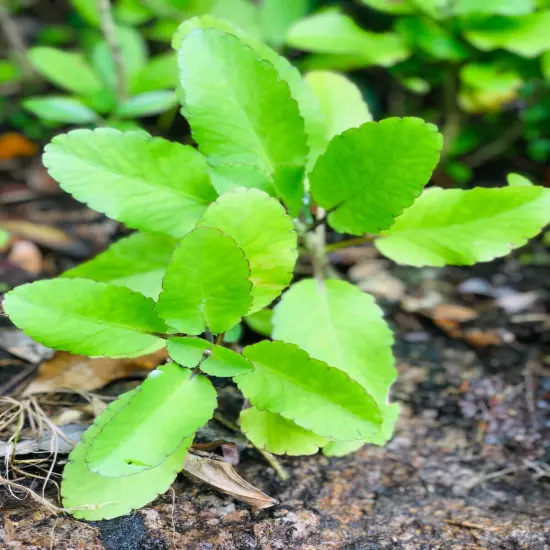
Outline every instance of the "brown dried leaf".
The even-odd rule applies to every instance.
[[[0,135],[0,160],[8,160],[17,157],[26,157],[33,156],[37,153],[38,149],[37,145],[22,135],[14,132],[9,132]]]
[[[58,228],[46,225],[23,220],[4,220],[0,222],[0,228],[1,228],[21,238],[29,240],[47,248],[64,252],[79,257],[87,256],[90,252],[89,247],[82,242],[76,240],[64,231]]]
[[[15,242],[12,246],[8,256],[8,260],[10,263],[23,270],[34,275],[38,275],[42,272],[43,262],[42,255],[38,247],[33,242],[25,240],[21,240]]]
[[[98,389],[115,380],[126,377],[140,371],[154,369],[167,358],[167,351],[163,349],[151,354],[129,359],[91,358],[80,355],[75,355],[65,352],[57,352],[53,358],[42,363],[38,371],[38,377],[30,383],[24,392],[25,396],[37,393],[43,393],[67,388],[88,391]]]
[[[190,450],[187,456],[183,472],[191,478],[204,482],[212,486],[236,499],[247,503],[256,508],[261,509],[268,508],[278,504],[276,500],[266,495],[250,484],[238,475],[230,464],[221,458],[205,453]]]
[[[478,317],[478,312],[471,308],[454,304],[439,304],[434,307],[426,314],[435,321],[455,321],[461,323],[471,321]]]

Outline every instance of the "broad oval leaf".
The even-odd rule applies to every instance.
[[[413,117],[402,118],[389,118],[379,122],[367,122],[357,129],[353,128],[332,139],[326,151],[318,160],[310,176],[312,196],[318,205],[330,212],[327,222],[338,232],[360,235],[366,232],[377,233],[391,226],[395,218],[420,195],[439,159],[439,154],[442,144],[442,137],[435,126]]]
[[[255,367],[255,371],[233,378],[244,395],[258,409],[276,413],[306,429],[328,438],[338,440],[364,439],[379,431],[382,421],[379,409],[374,400],[358,383],[352,380],[343,372],[311,357],[297,346],[280,341],[272,342],[264,341],[245,348],[242,353]]]
[[[90,471],[85,459],[90,445],[99,431],[122,409],[126,406],[135,393],[136,389],[121,396],[115,401],[96,419],[94,423],[83,435],[82,440],[70,454],[69,461],[64,470],[61,492],[64,507],[75,517],[91,521],[119,517],[150,502],[168,489],[184,465],[188,450],[193,440],[192,436],[185,439],[175,452],[157,467],[139,473],[134,476],[113,478],[105,477]]]
[[[358,127],[372,119],[368,106],[364,100],[360,90],[353,82],[344,76],[336,73],[325,71],[312,71],[304,77],[318,99],[325,116],[326,137],[329,141],[335,136],[352,127]]]
[[[247,373],[254,369],[253,365],[244,357],[240,354],[230,349],[220,346],[214,345],[212,348],[211,356],[205,359],[200,365],[201,371],[211,376],[224,377],[232,377]]]
[[[172,47],[177,50],[186,36],[197,29],[216,29],[236,37],[253,50],[259,59],[264,60],[274,66],[280,79],[284,80],[288,85],[293,99],[297,102],[299,111],[304,121],[311,156],[316,159],[326,146],[323,115],[318,102],[296,68],[285,58],[249,34],[232,25],[229,22],[218,20],[208,15],[191,19],[182,23],[173,37]]]
[[[234,240],[217,229],[209,227],[198,227],[185,236],[176,250],[168,267],[163,283],[163,288],[156,306],[159,314],[169,325],[186,334],[196,335],[208,330],[215,333],[224,332],[234,326],[249,311],[252,300],[251,294],[252,284],[249,279],[250,268],[242,249],[238,247]]]
[[[329,440],[303,428],[279,415],[251,407],[241,412],[240,417],[240,427],[252,443],[257,447],[275,454],[284,454],[294,456],[315,454],[320,448],[328,444]]]
[[[256,189],[237,188],[233,191],[224,194],[208,208],[199,223],[204,226],[215,227],[233,239],[243,251],[250,265],[250,280],[253,286],[251,291],[253,302],[249,314],[262,309],[274,300],[291,281],[297,257],[297,238],[292,220],[285,212],[280,203],[263,192]]]
[[[382,414],[383,422],[380,432],[368,438],[368,442],[381,444],[390,438],[399,406],[388,405],[389,389],[397,374],[392,353],[393,335],[383,317],[383,313],[372,297],[348,282],[335,280],[319,281],[304,278],[289,289],[275,308],[273,320],[274,325],[273,338],[298,345],[313,357],[345,372],[364,387],[375,400]]]
[[[522,246],[550,222],[550,190],[539,186],[521,186],[490,189],[478,188],[467,190],[434,188],[427,191],[407,210],[397,219],[395,224],[376,241],[376,246],[382,254],[399,263],[417,266],[469,265],[507,255],[512,250]]]
[[[175,363],[168,363],[150,373],[124,408],[117,412],[109,422],[104,426],[91,443],[85,458],[91,471],[107,477],[115,477],[135,475],[143,471],[159,466],[181,445],[184,439],[192,435],[211,419],[217,404],[216,392],[211,383],[206,377],[194,374],[188,369],[183,368]]]
[[[218,196],[210,182],[205,159],[193,148],[159,138],[152,138],[143,132],[133,132],[123,133],[107,127],[95,130],[77,130],[55,137],[45,149],[43,160],[51,175],[58,180],[63,188],[77,199],[112,218],[123,222],[130,227],[147,231],[167,233],[180,238],[191,230],[208,206]]]
[[[56,48],[39,46],[32,48],[28,51],[28,55],[31,62],[35,69],[43,76],[51,82],[62,89],[81,95],[92,95],[102,91],[102,84],[93,71],[82,54],[64,51]]]
[[[136,233],[130,236],[120,239],[90,261],[81,264],[63,273],[62,277],[71,278],[81,278],[110,283],[119,286],[123,286],[152,298],[156,299],[160,293],[162,282],[166,269],[177,243],[175,239],[165,235],[141,233]]]
[[[92,356],[121,357],[131,357],[149,353],[163,347],[164,341],[153,333],[166,333],[167,327],[155,312],[153,300],[126,288],[82,279],[56,279],[40,281],[20,286],[5,295],[3,306],[13,323],[36,341],[54,349]]]
[[[197,29],[184,38],[178,50],[178,58],[185,113],[200,151],[207,156],[211,165],[226,164],[249,164],[273,174],[280,165],[292,164],[303,165],[308,151],[303,120],[300,116],[296,102],[291,99],[289,86],[279,79],[277,71],[271,64],[259,60],[254,51],[234,36],[214,29]]]

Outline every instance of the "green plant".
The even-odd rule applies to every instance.
[[[257,40],[225,22],[206,17],[185,21],[173,39],[178,51],[182,106],[199,150],[137,132],[123,133],[114,129],[77,130],[55,137],[45,150],[44,162],[53,177],[74,197],[139,232],[119,241],[94,259],[65,273],[61,278],[21,286],[6,295],[3,307],[13,322],[35,340],[57,349],[94,356],[124,357],[141,355],[166,346],[173,361],[153,372],[142,385],[113,402],[84,435],[64,471],[62,491],[64,505],[74,516],[91,520],[116,517],[145,504],[167,489],[183,466],[195,432],[211,418],[218,403],[210,377],[230,377],[251,405],[241,412],[240,428],[257,448],[280,454],[312,454],[320,448],[329,456],[342,456],[368,442],[381,445],[390,438],[399,408],[387,396],[396,375],[392,353],[392,334],[373,298],[344,280],[329,280],[328,250],[362,240],[373,240],[381,253],[400,263],[419,265],[470,264],[503,256],[539,232],[550,219],[550,191],[513,177],[512,186],[496,189],[422,191],[438,161],[442,140],[435,126],[416,118],[392,118],[373,123],[358,90],[347,79],[330,73],[310,74],[306,80],[282,57]],[[241,354],[223,345],[223,335],[246,316],[265,333],[272,326],[272,339],[245,347]],[[314,277],[291,282],[299,248],[312,261]],[[332,244],[325,245],[326,223],[334,231]],[[271,316],[267,308],[289,286]],[[338,233],[359,236],[349,241],[338,240]]]
[[[351,70],[372,66],[383,66],[401,87],[419,96],[434,91],[438,107],[426,109],[425,117],[442,124],[445,140],[444,160],[453,159],[445,167],[453,178],[466,183],[471,177],[471,170],[494,156],[502,155],[521,137],[528,142],[527,152],[536,162],[549,159],[550,146],[540,130],[550,116],[547,106],[543,105],[545,57],[550,48],[550,6],[546,1],[516,0],[491,2],[414,0],[359,0],[365,9],[354,9],[358,17],[354,18],[339,8],[324,9],[295,23],[288,31],[287,44],[310,54],[301,63],[305,69]],[[419,112],[418,99],[399,103],[400,110]],[[507,104],[515,106],[507,113],[502,111]],[[356,20],[365,21],[365,29]]]

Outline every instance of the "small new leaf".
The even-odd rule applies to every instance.
[[[92,356],[121,357],[132,357],[152,352],[164,346],[164,340],[150,333],[166,333],[167,327],[155,312],[153,300],[126,288],[82,279],[53,279],[20,286],[5,295],[3,306],[13,323],[38,342],[54,349]]]

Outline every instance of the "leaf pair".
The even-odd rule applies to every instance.
[[[92,520],[113,518],[127,513],[146,504],[168,489],[183,466],[195,432],[210,419],[216,406],[216,393],[209,380],[201,376],[193,376],[191,372],[172,363],[153,371],[140,387],[119,397],[106,410],[84,434],[81,442],[70,455],[70,461],[65,468],[61,490],[64,505],[75,517]]]
[[[287,414],[285,418],[252,409],[244,411],[241,415],[242,428],[250,439],[257,445],[275,453],[298,454],[312,454],[321,446],[326,454],[337,455],[355,450],[365,442],[381,444],[390,438],[398,412],[398,405],[388,405],[388,391],[396,375],[391,347],[393,340],[392,333],[382,318],[382,313],[372,298],[347,282],[332,280],[322,282],[311,279],[305,279],[293,285],[283,296],[282,300],[275,308],[273,337],[298,345],[313,358],[341,371],[361,386],[373,399],[370,409],[377,408],[380,420],[376,429],[360,440],[356,437],[350,437],[348,442],[325,431],[319,431],[318,426],[301,423],[297,426]],[[270,413],[281,412],[270,408]]]
[[[163,289],[158,301],[157,310],[169,325],[186,334],[196,335],[208,330],[214,333],[226,332],[246,315],[262,309],[275,299],[290,282],[297,255],[297,240],[292,221],[279,203],[260,190],[239,188],[223,195],[209,207],[195,229],[183,238],[174,253],[163,282]]]

